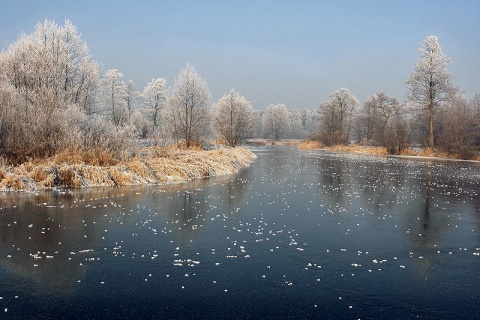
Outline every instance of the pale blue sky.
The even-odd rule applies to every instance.
[[[23,32],[30,33],[37,23],[51,18],[62,25],[65,19],[71,20],[87,43],[93,58],[101,64],[103,71],[113,68],[123,72],[126,80],[132,79],[140,90],[153,78],[164,77],[171,86],[179,70],[189,61],[207,81],[213,94],[212,103],[233,88],[250,100],[255,109],[264,109],[268,104],[283,103],[290,109],[315,109],[332,91],[346,86],[362,101],[379,90],[399,99],[404,99],[407,91],[405,82],[414,67],[420,42],[428,35],[437,35],[445,53],[454,60],[449,69],[455,76],[455,85],[466,92],[468,100],[480,90],[480,0],[449,1],[436,0],[398,1],[379,0],[337,1],[202,1],[37,1],[0,0],[0,46],[3,50]]]

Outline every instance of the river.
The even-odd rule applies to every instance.
[[[37,193],[0,193],[0,319],[97,318],[159,318],[163,319],[208,318],[296,318],[300,319],[325,318],[350,319],[407,318],[448,319],[477,318],[480,310],[480,165],[476,163],[448,161],[408,159],[315,151],[301,151],[286,147],[264,147],[253,149],[258,157],[252,165],[237,174],[165,186],[74,189],[70,192],[44,191]]]

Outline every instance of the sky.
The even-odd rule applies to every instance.
[[[248,99],[254,108],[261,110],[271,104],[284,103],[289,110],[316,109],[335,90],[346,87],[363,103],[368,96],[381,91],[400,100],[406,99],[408,88],[405,83],[414,68],[420,43],[429,35],[436,35],[445,54],[453,60],[448,69],[454,76],[454,85],[464,92],[467,100],[480,90],[480,0],[449,1],[437,0],[363,0],[299,1],[290,0],[224,1],[204,0],[147,1],[97,0],[70,1],[40,0],[0,0],[0,47],[3,51],[23,33],[31,33],[37,23],[50,19],[62,25],[67,18],[74,24],[89,48],[90,54],[101,66],[103,72],[109,69],[117,69],[124,74],[124,80],[133,80],[140,91],[154,78],[166,78],[168,86],[172,86],[178,73],[188,62],[194,65],[211,89],[213,103],[233,88]]]

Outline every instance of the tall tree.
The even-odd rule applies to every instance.
[[[103,87],[107,114],[115,125],[119,125],[123,123],[126,119],[128,114],[126,101],[127,91],[127,86],[123,80],[123,74],[116,69],[109,69],[106,73],[103,79]]]
[[[291,123],[290,122],[290,114],[288,110],[284,104],[277,104],[268,106],[266,111],[262,117],[262,129],[266,137],[271,137],[275,140],[278,140],[286,135],[290,130]]]
[[[163,78],[157,78],[148,83],[144,90],[143,95],[145,102],[149,108],[150,113],[153,124],[153,130],[154,132],[158,131],[160,120],[160,112],[164,107],[166,103],[167,94],[166,87],[166,80]]]
[[[349,141],[354,109],[358,104],[358,99],[346,88],[341,88],[341,89],[334,91],[329,97],[320,107],[320,112],[322,116],[322,130],[321,135],[324,141],[323,142],[328,145],[337,144],[345,144]]]
[[[179,72],[170,96],[170,108],[169,113],[174,122],[175,136],[180,138],[184,141],[187,148],[191,146],[194,142],[202,143],[208,134],[208,113],[207,105],[210,98],[210,91],[206,82],[198,73],[194,66],[187,62],[187,65]]]
[[[221,138],[225,140],[228,145],[234,147],[243,140],[251,136],[253,131],[254,124],[254,111],[249,101],[233,89],[229,93],[223,96],[213,107],[214,118],[213,119],[213,126],[216,132]]]
[[[447,67],[451,60],[444,54],[436,36],[428,36],[422,43],[418,51],[419,57],[415,66],[414,70],[406,82],[409,87],[409,99],[420,107],[428,112],[428,147],[434,149],[434,116],[439,106],[444,103],[451,101],[454,96],[456,91],[452,85],[452,75],[447,71]]]

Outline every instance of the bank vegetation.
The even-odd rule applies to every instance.
[[[330,145],[328,146],[319,141],[309,139],[305,139],[297,144],[297,148],[304,150],[323,150],[337,152],[341,152],[358,153],[374,155],[387,155],[391,154],[386,147],[354,144],[344,145],[341,144],[337,145]],[[455,160],[471,160],[480,161],[480,155],[473,156],[468,159],[465,158],[463,153],[454,153],[428,148],[405,148],[399,153],[396,154],[399,156],[404,156],[428,158],[457,159]]]
[[[112,157],[109,152],[98,150],[87,151],[78,149],[72,150],[66,150],[50,158],[29,161],[18,165],[0,165],[0,190],[6,191],[13,190],[21,190],[32,191],[43,189],[101,186],[119,186],[174,183],[207,177],[236,173],[243,167],[248,166],[256,156],[250,151],[244,148],[237,148],[214,150],[207,151],[193,148],[187,149],[182,149],[173,147],[151,147],[138,149],[130,155],[128,159],[120,160]]]

